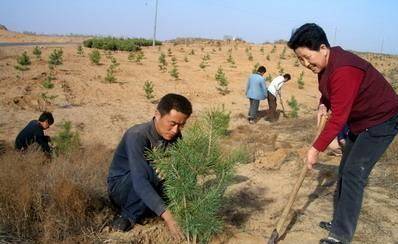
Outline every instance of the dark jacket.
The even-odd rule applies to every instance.
[[[162,182],[157,176],[155,171],[151,165],[151,162],[145,158],[146,151],[151,150],[156,147],[163,147],[165,148],[176,141],[182,135],[178,135],[173,141],[165,141],[157,132],[153,120],[143,124],[135,125],[126,131],[114,154],[114,156],[110,166],[108,177],[108,188],[112,188],[116,181],[122,179],[125,175],[129,174],[134,190],[144,203],[150,209],[158,215],[160,215],[166,210],[166,206],[156,190]]]
[[[43,152],[50,153],[52,151],[48,143],[50,141],[50,137],[44,135],[44,130],[39,121],[37,120],[33,120],[28,123],[28,124],[17,136],[15,142],[15,148],[18,150],[25,150],[29,147],[28,146],[34,143],[38,143],[41,147],[43,151]]]

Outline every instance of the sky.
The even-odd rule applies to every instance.
[[[398,1],[392,0],[327,0],[228,0],[158,0],[157,31],[156,36],[158,40],[169,40],[178,37],[197,37],[221,39],[226,35],[239,37],[249,42],[257,43],[270,42],[281,39],[288,40],[293,29],[309,22],[317,23],[324,29],[332,45],[339,45],[346,49],[360,51],[380,52],[392,54],[398,54],[398,19],[396,15],[398,8]],[[153,39],[156,0],[0,0],[0,23],[6,26],[10,30],[21,32],[26,31],[47,34],[77,34],[100,35],[123,37],[141,37]]]

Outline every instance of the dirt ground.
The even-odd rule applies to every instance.
[[[54,89],[45,89],[41,84],[50,71],[47,64],[48,56],[55,47],[42,46],[42,60],[37,60],[32,54],[33,47],[0,47],[0,139],[12,143],[19,130],[30,120],[38,117],[42,109],[53,111],[56,125],[48,130],[49,135],[56,135],[61,120],[69,120],[79,132],[84,145],[102,144],[113,150],[126,129],[135,124],[149,120],[154,112],[156,100],[170,92],[183,94],[192,101],[194,110],[192,121],[201,112],[211,107],[224,105],[231,113],[230,135],[224,143],[228,146],[247,146],[253,153],[252,162],[236,166],[236,177],[226,193],[227,203],[221,211],[226,223],[225,231],[215,238],[211,243],[263,243],[270,236],[303,164],[302,158],[315,132],[315,121],[314,116],[319,97],[315,75],[301,67],[297,67],[296,58],[288,48],[285,59],[279,59],[285,45],[276,43],[276,51],[272,53],[273,44],[258,45],[242,43],[211,43],[203,42],[186,45],[166,43],[160,47],[143,47],[144,58],[141,65],[127,60],[128,52],[112,52],[119,64],[115,74],[117,81],[112,84],[105,82],[106,71],[111,62],[102,50],[101,65],[92,65],[88,57],[91,50],[84,48],[84,56],[77,55],[77,45],[60,45],[64,52],[64,63],[54,68]],[[288,230],[280,243],[316,243],[328,234],[317,226],[320,220],[330,220],[334,186],[339,157],[328,155],[324,153],[317,168],[309,173],[298,195]],[[387,187],[383,177],[391,162],[382,162],[375,168],[367,188],[361,216],[353,243],[398,243],[398,208],[397,193]],[[254,126],[247,123],[248,102],[244,94],[247,79],[256,62],[267,67],[267,73],[275,77],[281,69],[292,75],[292,80],[283,87],[282,95],[286,114],[290,111],[287,101],[293,96],[299,101],[299,118],[286,118],[281,115],[276,123],[270,123],[260,118]],[[156,219],[145,225],[138,225],[130,233],[102,233],[100,237],[110,243],[171,243],[162,221]],[[0,42],[31,42],[36,41],[59,42],[79,42],[82,38],[38,37],[14,33],[0,30]],[[159,71],[158,60],[161,51],[168,55],[168,48],[176,58],[180,78],[176,80],[170,76],[171,57],[167,56],[168,72]],[[224,96],[219,93],[214,75],[221,65],[229,81],[230,93]],[[397,66],[398,57],[386,56],[380,59],[369,57],[377,68],[386,69]],[[23,51],[27,51],[32,61],[29,70],[21,72],[15,69],[16,59]],[[143,87],[146,80],[153,81],[155,98],[150,101],[145,98]],[[298,89],[297,78],[304,71],[304,89]],[[207,68],[201,69],[199,65],[206,54],[210,55]],[[46,103],[42,101],[42,93],[57,96]],[[235,68],[227,61],[229,48],[235,61]],[[265,101],[260,106],[263,115],[268,106]],[[253,62],[248,59],[247,50],[253,54]],[[259,50],[264,47],[264,54]],[[196,54],[190,55],[191,49]]]

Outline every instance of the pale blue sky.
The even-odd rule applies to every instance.
[[[332,45],[340,45],[347,49],[362,51],[368,51],[398,54],[398,20],[397,16],[398,6],[398,1],[390,0],[327,0],[287,0],[283,1],[247,0],[159,0],[157,35],[157,39],[163,40],[172,39],[176,37],[196,37],[221,38],[225,35],[237,36],[251,42],[259,43],[281,39],[289,39],[292,29],[298,27],[307,22],[315,22],[324,28]],[[152,38],[154,18],[155,0],[14,0],[0,0],[0,24],[4,25],[11,30],[53,34],[66,34],[70,33]]]

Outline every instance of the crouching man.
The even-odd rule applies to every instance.
[[[111,163],[107,180],[108,186],[109,196],[114,205],[119,209],[119,214],[113,221],[111,225],[112,229],[123,231],[127,231],[133,228],[135,224],[148,210],[163,218],[172,235],[178,239],[182,237],[181,232],[171,213],[167,208],[162,198],[162,192],[163,180],[159,177],[149,161],[146,157],[146,152],[156,147],[165,148],[177,141],[181,136],[180,130],[184,127],[185,123],[192,113],[192,106],[189,100],[183,96],[176,94],[167,94],[160,100],[154,117],[149,122],[136,125],[128,129],[123,136],[115,152]]]

